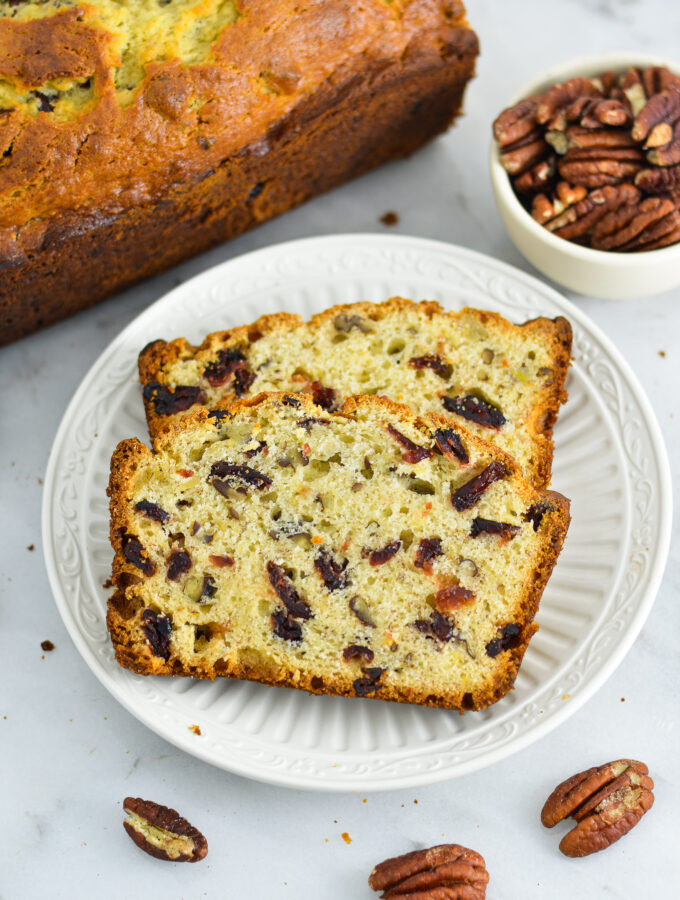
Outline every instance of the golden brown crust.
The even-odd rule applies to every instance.
[[[352,675],[339,672],[330,684],[317,677],[283,665],[274,668],[220,660],[212,667],[186,666],[173,657],[167,661],[153,653],[141,631],[139,614],[142,605],[127,588],[142,581],[138,568],[123,557],[122,540],[130,525],[129,516],[132,482],[136,468],[152,456],[152,451],[136,439],[121,441],[113,455],[109,487],[111,522],[110,537],[115,553],[112,577],[117,590],[109,602],[107,623],[119,664],[140,674],[177,675],[211,680],[219,676],[307,690],[312,693],[356,697]],[[380,687],[379,699],[464,710],[482,709],[502,698],[512,687],[529,642],[538,627],[533,621],[542,593],[560,552],[569,523],[569,501],[555,492],[537,492],[521,478],[519,467],[511,457],[494,447],[494,458],[502,461],[525,504],[543,503],[551,539],[545,543],[534,576],[521,605],[521,630],[515,646],[504,653],[501,664],[482,687],[470,692],[454,689],[446,693],[415,692],[388,683]],[[430,414],[421,418],[414,416],[408,407],[383,397],[355,397],[347,400],[339,411],[324,416],[353,418],[360,410],[383,411],[404,425],[429,434],[436,427],[451,427],[451,421],[445,416]],[[157,435],[156,454],[172,447],[177,438],[197,426],[213,423],[206,408],[196,408],[183,418],[170,421]],[[262,404],[281,403],[291,394],[264,394],[236,402],[230,410],[235,417]],[[456,426],[470,448],[488,455],[490,444]],[[303,414],[319,414],[309,395],[296,394],[293,398]]]
[[[435,301],[416,302],[401,297],[393,297],[382,303],[363,302],[336,305],[312,317],[307,324],[299,315],[283,313],[262,316],[253,323],[209,334],[199,346],[193,346],[183,337],[168,342],[157,340],[147,345],[140,354],[138,362],[141,385],[170,383],[167,373],[177,360],[190,359],[208,363],[219,350],[247,345],[253,335],[276,333],[283,335],[306,327],[311,331],[321,328],[340,314],[357,315],[376,321],[403,313],[416,311],[426,317],[443,316],[452,321],[468,316],[475,316],[480,323],[511,339],[534,335],[539,336],[549,346],[553,372],[551,383],[544,385],[530,415],[520,426],[531,436],[535,449],[535,455],[530,470],[525,473],[536,487],[543,488],[549,485],[553,452],[553,428],[561,405],[568,398],[564,386],[570,364],[572,329],[567,319],[561,316],[554,319],[540,317],[516,326],[498,313],[465,308],[457,312],[446,311]],[[144,397],[145,412],[152,442],[165,422],[165,417],[157,415],[153,402]]]
[[[147,63],[143,78],[130,94],[117,88],[117,43],[99,21],[96,6],[86,4],[25,22],[0,17],[0,72],[19,93],[28,89],[38,93],[0,117],[0,298],[0,343],[8,342],[83,308],[121,288],[260,223],[387,160],[409,154],[449,125],[459,111],[465,86],[472,75],[479,44],[466,22],[462,4],[419,0],[388,4],[376,0],[358,7],[343,0],[327,0],[303,11],[291,1],[239,0],[240,18],[223,28],[204,61],[189,66],[172,54]],[[77,85],[89,83],[93,98],[80,108],[36,109],[37,97],[59,80]]]

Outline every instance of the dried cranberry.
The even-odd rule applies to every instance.
[[[205,574],[203,580],[200,597],[200,600],[212,598],[215,594],[217,590],[215,580],[211,575]]]
[[[238,368],[247,361],[246,356],[239,350],[234,348],[220,349],[216,359],[203,370],[203,375],[213,388],[221,387],[225,384]]]
[[[406,463],[415,464],[424,459],[430,458],[433,455],[431,450],[416,444],[390,424],[388,424],[387,429],[397,442],[404,448],[406,452],[402,453],[402,458]]]
[[[443,555],[442,544],[441,538],[425,538],[420,540],[416,554],[414,563],[415,567],[425,569],[432,559]]]
[[[179,385],[172,390],[166,385],[155,382],[144,385],[143,394],[145,401],[153,404],[156,415],[172,415],[186,410],[196,404],[205,402],[205,395],[199,386]]]
[[[124,557],[142,571],[147,576],[152,576],[155,572],[155,566],[138,538],[128,534],[124,534],[122,540],[122,548]]]
[[[349,577],[346,571],[348,564],[347,558],[340,564],[327,549],[322,546],[316,556],[314,564],[328,590],[332,591],[346,588],[349,581]]]
[[[331,420],[316,417],[304,417],[306,418],[299,419],[296,423],[298,427],[301,427],[310,432],[312,424],[329,425]]]
[[[447,642],[455,636],[454,626],[447,618],[437,611],[435,611],[429,620],[418,620],[414,623],[417,629],[428,637],[435,638],[442,642]]]
[[[532,523],[534,532],[539,530],[544,514],[551,508],[545,503],[536,503],[528,508],[523,517],[525,521],[529,521]]]
[[[501,480],[507,476],[507,470],[501,462],[495,461],[490,464],[479,474],[456,490],[451,497],[452,506],[459,512],[469,509],[477,503],[484,492],[496,481]]]
[[[278,608],[271,614],[271,621],[274,633],[278,637],[288,641],[296,643],[302,641],[302,629],[299,623],[294,620],[285,609]]]
[[[285,573],[282,567],[271,561],[267,563],[267,571],[270,583],[290,614],[296,618],[307,619],[312,618],[312,613],[308,604],[297,592],[292,582]]]
[[[256,455],[264,450],[267,446],[266,442],[262,441],[259,441],[257,447],[247,450],[244,454],[246,458],[252,458]]]
[[[440,613],[452,613],[461,606],[472,602],[475,598],[474,592],[465,588],[456,585],[452,585],[441,589],[435,594],[435,606]]]
[[[265,475],[250,467],[243,465],[230,464],[225,460],[216,462],[212,465],[209,478],[218,478],[225,483],[235,480],[244,482],[255,487],[260,490],[272,484],[272,480],[269,476]]]
[[[230,567],[234,565],[234,561],[233,558],[227,555],[210,555],[209,558],[210,563],[216,567],[221,568]]]
[[[170,515],[157,504],[147,500],[141,500],[135,504],[135,509],[153,520],[162,523],[167,521],[170,519]]]
[[[324,387],[320,382],[316,381],[310,384],[310,388],[315,404],[325,409],[330,412],[336,409],[338,405],[336,399],[336,391],[329,387]]]
[[[246,367],[238,367],[234,373],[234,390],[237,397],[242,397],[249,389],[251,387],[257,376],[251,370]]]
[[[442,378],[448,379],[452,372],[452,366],[446,363],[437,355],[423,355],[425,356],[411,358],[408,363],[412,368],[421,370],[427,368],[431,369]]]
[[[215,419],[216,424],[220,424],[226,419],[230,420],[233,418],[233,414],[226,410],[220,409],[211,410],[208,414],[209,418]]]
[[[520,634],[521,630],[519,626],[515,624],[507,624],[502,630],[500,637],[489,642],[486,646],[486,651],[487,655],[493,658],[497,656],[502,652],[517,647],[520,641]]]
[[[387,544],[384,548],[376,550],[370,553],[369,558],[369,564],[374,567],[385,563],[395,556],[401,546],[401,540],[397,540]]]
[[[437,429],[434,434],[435,443],[442,455],[449,459],[456,460],[465,465],[469,464],[469,455],[460,437],[456,431],[452,429]]]
[[[494,535],[499,535],[502,539],[507,540],[511,539],[521,531],[520,527],[509,524],[486,519],[477,516],[472,522],[470,532],[470,537],[477,537],[479,534],[486,533]]]
[[[175,550],[170,554],[167,572],[167,578],[172,581],[178,581],[180,577],[192,567],[192,561],[189,553],[183,550]]]
[[[343,657],[346,662],[359,657],[369,663],[373,661],[374,657],[374,653],[369,647],[358,645],[350,645],[343,650]]]
[[[357,696],[366,696],[379,690],[381,686],[379,683],[382,676],[387,669],[375,667],[364,669],[365,676],[352,682]]]
[[[172,630],[172,626],[169,617],[156,613],[149,609],[145,609],[142,614],[143,623],[142,630],[155,656],[163,658],[166,662],[170,655],[170,638]]]
[[[45,112],[49,112],[53,111],[54,107],[54,98],[51,98],[44,93],[39,91],[34,91],[35,95],[39,102],[39,110]]]
[[[507,422],[500,409],[492,404],[474,395],[467,395],[453,397],[445,396],[441,399],[446,410],[458,414],[467,420],[472,421],[482,426],[497,430]]]

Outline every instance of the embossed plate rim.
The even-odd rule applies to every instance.
[[[587,701],[621,662],[644,623],[658,590],[670,544],[671,506],[670,469],[659,427],[649,402],[630,367],[606,336],[576,306],[536,278],[481,253],[441,242],[415,237],[368,234],[350,234],[301,239],[257,250],[209,269],[165,295],[136,317],[108,346],[84,378],[68,406],[54,440],[48,464],[43,501],[43,545],[48,576],[60,614],[79,652],[102,684],[133,715],[166,740],[202,760],[237,774],[288,787],[341,791],[398,789],[443,780],[482,768],[528,745],[559,725]],[[58,567],[56,524],[60,523],[56,491],[65,489],[59,466],[68,450],[77,465],[79,458],[88,477],[94,457],[93,447],[80,449],[81,457],[69,448],[82,403],[108,376],[111,386],[123,386],[134,373],[128,362],[131,347],[141,349],[139,334],[155,329],[160,313],[171,323],[173,309],[189,297],[209,298],[216,308],[223,305],[216,287],[235,275],[242,279],[250,271],[250,294],[262,291],[261,279],[269,262],[280,260],[279,275],[270,290],[288,291],[323,272],[331,281],[333,268],[348,253],[381,253],[413,254],[413,259],[434,265],[448,264],[474,282],[479,273],[502,280],[512,300],[512,291],[539,296],[546,304],[545,313],[566,315],[575,327],[575,335],[586,336],[600,351],[600,358],[615,371],[635,402],[651,452],[654,504],[649,514],[656,542],[634,589],[635,607],[625,628],[604,660],[587,680],[578,684],[569,702],[552,706],[542,717],[531,697],[549,693],[543,684],[520,706],[503,709],[495,725],[504,725],[526,714],[527,725],[488,746],[475,737],[479,751],[455,760],[471,741],[470,734],[453,735],[445,753],[440,739],[433,750],[424,743],[383,754],[334,751],[301,748],[281,765],[281,747],[256,735],[247,735],[247,745],[261,750],[259,761],[239,759],[232,749],[198,740],[186,730],[186,712],[178,698],[174,711],[149,706],[140,696],[144,679],[103,663],[90,638],[82,631],[69,603],[68,593],[77,590],[84,573],[78,570],[77,552],[70,588]],[[419,274],[415,261],[407,273],[386,271],[385,280],[432,281],[433,275]],[[609,598],[617,594],[627,571],[634,571],[632,560],[613,580]],[[75,519],[83,519],[88,487],[81,496],[73,498]],[[547,678],[548,687],[568,677],[568,666]],[[596,635],[589,634],[585,646],[591,648]],[[380,773],[380,769],[396,769],[397,774]],[[466,287],[456,282],[455,289],[462,294]],[[239,296],[232,296],[225,304],[236,303]],[[626,474],[632,473],[626,457]]]

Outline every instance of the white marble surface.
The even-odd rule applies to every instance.
[[[470,0],[470,17],[481,38],[482,56],[466,101],[467,114],[454,131],[406,162],[391,165],[52,329],[0,351],[0,669],[3,686],[0,714],[0,831],[2,837],[1,900],[30,898],[213,897],[368,899],[367,874],[383,857],[445,840],[474,847],[485,855],[491,875],[488,899],[677,897],[680,892],[676,810],[680,804],[678,715],[680,559],[676,526],[668,567],[655,606],[638,640],[616,672],[587,705],[539,743],[482,772],[435,786],[385,794],[321,795],[275,788],[231,776],[184,755],[138,723],[105,692],[76,652],[56,612],[41,558],[40,523],[41,482],[55,430],[78,383],[113,336],[139,312],[173,286],[209,266],[246,251],[291,238],[343,231],[381,230],[378,217],[389,209],[401,215],[395,231],[447,240],[485,252],[530,271],[503,231],[493,204],[486,169],[489,124],[508,96],[536,72],[568,57],[605,50],[632,49],[672,56],[680,28],[680,6],[657,0],[575,0],[558,2]],[[656,806],[633,833],[606,852],[581,861],[567,860],[556,851],[560,836],[541,828],[538,816],[543,800],[558,781],[584,767],[623,755],[646,760],[656,781]],[[631,363],[655,408],[670,453],[677,506],[680,402],[680,290],[648,300],[617,303],[576,297],[579,306],[604,328]],[[140,795],[176,806],[209,837],[210,855],[199,866],[163,865],[135,850],[121,827],[123,796]],[[43,655],[39,641],[50,638],[57,648]]]

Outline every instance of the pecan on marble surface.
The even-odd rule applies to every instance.
[[[178,862],[198,862],[207,855],[208,847],[205,837],[175,810],[157,803],[139,798],[126,797],[123,804],[124,809],[128,816],[123,823],[125,830],[137,846],[146,853],[160,860]]]
[[[382,891],[381,897],[386,899],[395,898],[418,900],[484,900],[489,877],[483,857],[474,851],[456,844],[443,844],[424,850],[418,850],[386,860],[375,867],[369,878],[369,886],[376,891]]]
[[[567,817],[573,818],[578,824],[563,837],[559,846],[562,853],[570,857],[583,857],[607,848],[633,828],[651,807],[654,801],[652,779],[648,777],[648,768],[643,763],[628,759],[622,759],[594,767],[571,777],[558,785],[547,800],[541,813],[541,820],[544,826],[550,828]]]

